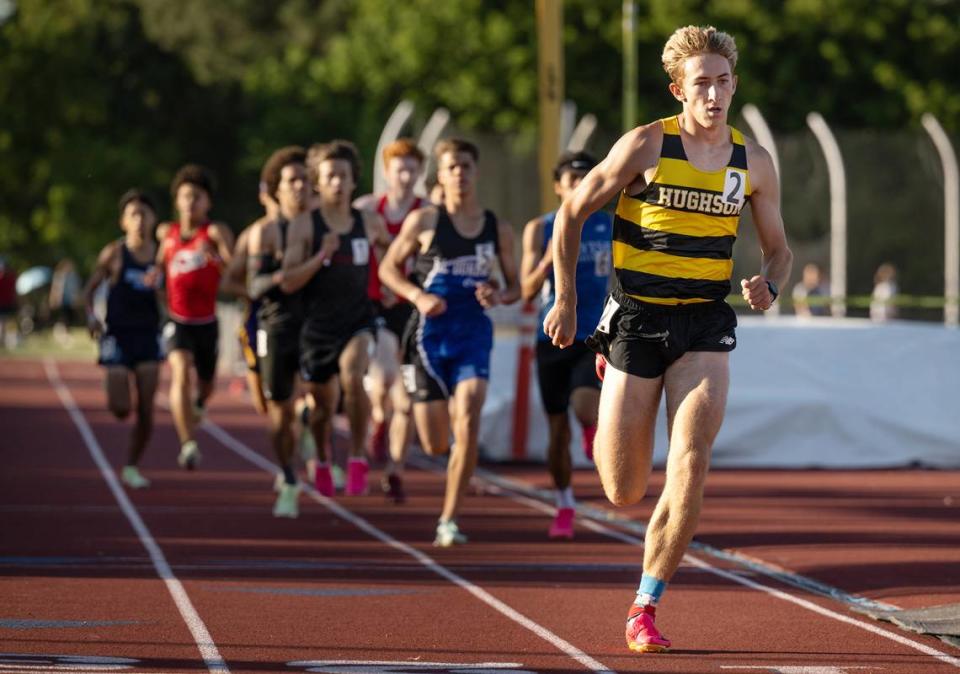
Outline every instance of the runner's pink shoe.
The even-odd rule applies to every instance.
[[[367,493],[367,475],[369,468],[367,461],[363,459],[350,458],[348,462],[347,480],[345,492],[349,496],[363,495]]]
[[[598,353],[595,358],[595,371],[598,378],[602,383],[604,379],[607,362],[603,355]]]
[[[574,535],[573,524],[575,513],[574,508],[559,508],[549,531],[549,537],[552,539],[560,538],[573,539]]]
[[[315,483],[315,488],[322,496],[333,497],[335,493],[334,485],[331,470],[329,464],[325,464],[316,466]]]
[[[671,642],[658,631],[655,625],[655,607],[651,605],[641,606],[634,604],[630,607],[626,624],[626,641],[630,650],[643,653],[660,653],[665,652],[671,647]]]

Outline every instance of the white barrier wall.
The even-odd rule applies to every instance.
[[[789,467],[862,468],[916,465],[960,468],[960,331],[937,325],[898,321],[880,325],[857,319],[740,318],[737,349],[731,354],[731,384],[726,419],[715,444],[713,465],[732,467]],[[511,420],[517,361],[517,338],[498,335],[493,356],[490,392],[483,413],[480,441],[486,458],[497,460],[511,459]],[[535,374],[531,384],[530,423],[527,457],[544,461],[547,435]],[[658,422],[655,460],[661,464],[666,456],[666,426],[662,407]],[[573,423],[572,454],[577,465],[585,465],[577,424]]]

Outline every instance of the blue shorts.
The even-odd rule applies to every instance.
[[[450,399],[458,383],[472,378],[489,379],[493,335],[492,322],[483,314],[472,316],[466,320],[445,314],[436,318],[426,319],[420,318],[405,337],[404,351],[405,361],[402,371],[404,385],[414,402],[425,402]]]

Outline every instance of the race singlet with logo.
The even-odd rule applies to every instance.
[[[618,283],[624,293],[640,301],[671,305],[725,300],[731,289],[732,254],[741,212],[752,192],[744,136],[730,126],[732,150],[727,165],[716,171],[702,171],[689,162],[683,146],[678,117],[662,119],[663,141],[657,168],[646,186],[639,194],[621,193],[617,206],[613,234],[613,261]]]
[[[216,298],[221,278],[222,264],[215,245],[209,236],[209,222],[202,225],[187,240],[181,237],[180,223],[172,223],[165,239],[164,260],[167,287],[168,309],[171,317],[181,323],[210,323],[216,318]]]

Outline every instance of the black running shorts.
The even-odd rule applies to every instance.
[[[199,324],[188,324],[171,321],[166,324],[163,334],[167,344],[168,353],[177,350],[185,350],[190,352],[193,356],[195,366],[199,380],[206,382],[212,381],[215,373],[218,354],[218,341],[219,335],[218,322],[215,320],[209,323]]]
[[[618,290],[608,298],[599,324],[593,335],[586,340],[587,346],[596,352],[602,354],[613,367],[629,374],[646,378],[656,378],[662,376],[668,367],[687,352],[731,352],[736,346],[735,329],[737,325],[736,314],[727,303],[719,301],[673,306],[659,305],[636,301]]]
[[[159,362],[163,360],[163,351],[159,333],[156,329],[109,332],[101,336],[98,346],[99,355],[98,363],[103,366],[122,366],[133,371],[140,363]]]
[[[328,321],[308,321],[304,324],[300,338],[300,376],[305,382],[324,383],[339,372],[339,358],[349,341],[355,336],[363,332],[369,332],[375,338],[375,319],[372,308],[361,312],[350,320],[339,321],[335,323]]]
[[[256,338],[257,356],[261,378],[261,387],[266,399],[281,402],[289,400],[293,394],[296,378],[300,365],[300,332],[298,327],[293,329],[267,330],[262,328],[258,329]]]
[[[398,339],[402,339],[407,325],[414,310],[413,305],[407,302],[399,302],[391,307],[387,308],[378,302],[376,308],[379,320],[382,321],[383,326],[397,336]]]
[[[581,341],[576,341],[568,347],[560,349],[548,341],[539,340],[536,349],[538,383],[545,412],[550,415],[567,413],[571,394],[576,388],[590,388],[596,390],[600,390],[600,382],[595,373],[595,354]]]

